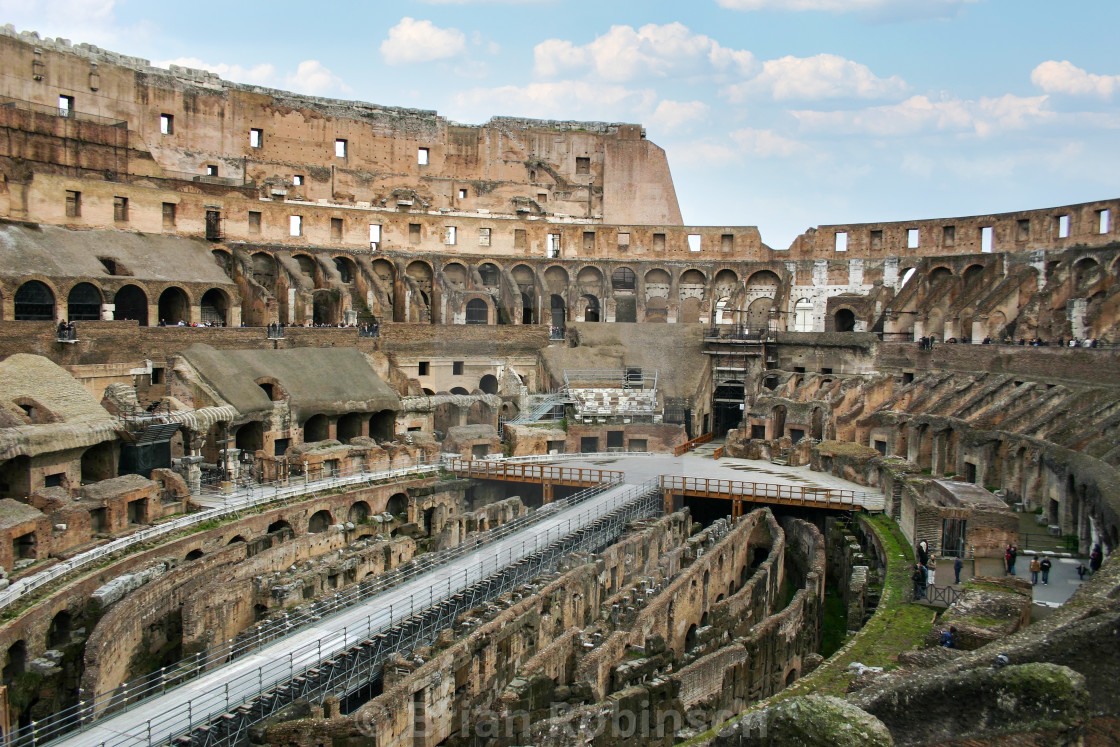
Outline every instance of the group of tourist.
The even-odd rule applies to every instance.
[[[57,340],[76,340],[76,330],[73,323],[64,320],[59,322],[57,330]]]
[[[927,588],[929,584],[929,570],[931,557],[929,551],[927,542],[923,540],[918,543],[917,550],[917,561],[914,571],[911,576],[913,584],[913,595],[914,601],[919,601],[925,599],[927,594]]]
[[[224,321],[219,320],[215,321],[191,322],[180,320],[176,323],[169,324],[165,319],[161,318],[158,326],[163,327],[174,326],[181,327],[204,328],[215,328],[227,326]]]
[[[1048,555],[1044,555],[1041,559],[1037,555],[1030,560],[1029,569],[1031,576],[1031,585],[1037,585],[1040,574],[1043,585],[1048,585],[1048,579],[1052,564]]]

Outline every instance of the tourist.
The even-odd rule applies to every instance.
[[[1010,559],[1009,562],[1011,575],[1016,575],[1015,567],[1018,554],[1018,547],[1013,544],[1009,546]]]
[[[963,561],[961,557],[957,556],[954,561],[955,584],[960,584],[960,576],[963,566]]]
[[[1048,555],[1043,557],[1040,563],[1040,568],[1043,585],[1048,585],[1048,577],[1052,564]]]
[[[918,561],[921,566],[925,566],[928,564],[929,554],[927,542],[923,540],[918,543]]]
[[[925,596],[924,574],[921,565],[916,564],[915,569],[911,577],[913,584],[913,597],[914,601],[924,600]]]
[[[1040,562],[1037,556],[1034,556],[1030,562],[1029,567],[1032,585],[1037,585],[1041,568]]]
[[[1078,574],[1080,582],[1084,580],[1084,575],[1090,570],[1083,564],[1079,564],[1076,570]]]
[[[1103,562],[1103,554],[1101,546],[1098,542],[1093,548],[1090,554],[1090,559],[1089,568],[1092,573],[1096,573],[1100,568]]]
[[[940,645],[946,648],[956,648],[956,643],[957,629],[952,626],[946,631],[942,631],[940,641]]]

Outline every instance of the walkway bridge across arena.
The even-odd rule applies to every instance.
[[[746,514],[748,504],[771,505],[846,511],[866,510],[871,511],[883,511],[885,506],[883,495],[860,491],[810,486],[785,485],[721,479],[672,475],[662,475],[659,480],[664,501],[664,510],[668,513],[680,508],[680,499],[691,497],[725,500],[731,502],[731,515],[736,518]]]
[[[624,475],[623,471],[526,463],[512,463],[500,461],[451,459],[445,467],[459,477],[539,484],[542,485],[544,505],[553,501],[553,487],[558,486],[589,487],[596,485],[616,485],[623,482]]]

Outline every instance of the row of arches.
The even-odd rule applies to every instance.
[[[137,284],[123,285],[110,296],[92,283],[83,281],[72,286],[66,295],[65,313],[60,313],[55,292],[46,282],[34,279],[20,285],[13,296],[13,318],[18,321],[54,321],[59,318],[74,321],[94,321],[102,319],[102,307],[106,304],[113,304],[112,320],[137,320],[141,326],[149,326],[149,294]],[[157,303],[157,312],[160,320],[169,325],[191,322],[191,299],[187,290],[178,286],[170,286],[160,293]],[[205,291],[199,301],[200,321],[224,325],[231,324],[230,310],[231,302],[229,294],[217,287]]]

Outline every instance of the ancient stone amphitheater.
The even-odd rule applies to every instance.
[[[770,248],[753,226],[684,226],[665,155],[636,124],[493,119],[481,126],[456,125],[433,112],[299,96],[5,28],[0,35],[0,605],[0,743],[7,745],[411,745],[1116,744],[1120,728],[1120,564],[1108,557],[1120,543],[1120,199],[980,216],[810,228],[788,247]],[[1022,579],[1032,559],[1047,556],[1067,594],[1057,601]],[[1009,545],[1020,547],[1019,576],[1004,575]],[[928,585],[914,581],[915,562],[935,569]]]

